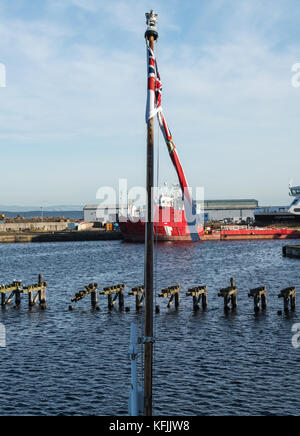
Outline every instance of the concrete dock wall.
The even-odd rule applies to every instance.
[[[40,222],[38,223],[6,223],[0,224],[0,232],[21,232],[25,231],[38,232],[52,232],[63,231],[68,228],[68,222]]]
[[[121,232],[90,231],[86,231],[62,232],[57,232],[49,233],[45,232],[37,233],[39,232],[31,233],[8,233],[0,235],[0,243],[28,243],[57,242],[95,241],[112,240],[119,240],[123,239]]]

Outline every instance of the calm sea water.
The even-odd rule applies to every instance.
[[[162,310],[155,318],[155,330],[156,336],[154,378],[154,414],[170,415],[300,415],[300,383],[298,374],[300,367],[300,350],[292,348],[292,325],[300,321],[299,311],[288,316],[277,316],[284,303],[276,297],[281,288],[294,285],[300,288],[299,261],[281,257],[282,241],[206,242],[194,245],[158,245],[157,250],[156,289],[180,283],[184,292],[189,287],[204,284],[208,286],[208,311],[194,314],[192,310],[192,299],[183,292],[179,310],[167,310],[167,300],[158,300]],[[34,309],[29,313],[25,297],[19,312],[10,307],[0,313],[0,322],[6,326],[7,348],[0,348],[0,415],[126,415],[130,378],[130,364],[128,355],[130,324],[134,320],[141,329],[142,316],[135,313],[135,298],[126,296],[125,305],[131,307],[130,313],[108,312],[104,298],[99,300],[103,311],[91,312],[89,298],[78,303],[74,312],[69,312],[68,307],[75,292],[90,282],[97,281],[102,287],[123,282],[132,287],[143,283],[143,244],[104,242],[0,245],[1,273],[0,283],[8,283],[15,279],[22,279],[26,285],[34,283],[41,271],[48,282],[48,310],[44,312]],[[239,290],[238,311],[224,315],[222,299],[217,297],[219,289],[228,285],[231,276],[236,278]],[[248,298],[248,289],[266,284],[268,291],[268,311],[254,316],[253,301]]]

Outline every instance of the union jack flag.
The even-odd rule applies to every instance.
[[[161,101],[162,85],[158,71],[157,66],[156,60],[153,52],[151,48],[147,44],[148,68],[148,84],[147,103],[146,118],[146,122],[147,122],[156,115],[161,108]]]
[[[181,164],[177,152],[171,132],[169,129],[164,116],[161,105],[162,91],[162,83],[154,53],[147,42],[148,74],[147,106],[146,111],[146,122],[147,122],[156,115],[157,115],[159,125],[165,140],[173,164],[177,173],[183,196],[186,214],[191,236],[194,241],[199,240],[198,229],[197,231],[196,213],[195,208],[191,197],[189,187]]]

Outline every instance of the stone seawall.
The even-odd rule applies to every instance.
[[[30,222],[26,223],[6,223],[0,224],[0,232],[22,232],[26,231],[31,232],[56,232],[63,231],[68,229],[68,222],[38,222],[36,223]]]

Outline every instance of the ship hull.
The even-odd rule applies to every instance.
[[[193,241],[191,236],[189,227],[186,219],[184,210],[178,210],[173,207],[167,207],[156,206],[154,216],[154,237],[156,241],[192,242]],[[119,224],[124,240],[132,242],[144,242],[145,238],[145,221],[135,218],[135,219],[123,221],[121,220]],[[197,230],[200,238],[204,234],[203,227],[198,226]]]
[[[293,225],[300,224],[300,215],[293,214],[288,212],[283,212],[279,213],[273,212],[269,212],[271,213],[261,213],[255,214],[255,222],[259,225],[285,224],[291,224]]]
[[[219,229],[206,230],[198,225],[197,230],[199,239],[203,241],[249,240],[278,239],[293,239],[300,238],[300,231],[294,230],[289,228],[263,227],[230,226]],[[162,242],[193,242],[187,222],[183,210],[177,210],[172,207],[156,207],[154,217],[154,240]],[[139,219],[131,220],[121,221],[119,224],[124,240],[130,242],[145,242],[145,222]]]
[[[222,241],[243,240],[257,240],[292,239],[296,239],[300,238],[300,231],[289,229],[267,228],[263,229],[254,227],[250,229],[231,230],[219,231],[220,232],[214,231],[208,234],[205,234],[203,238],[205,240],[218,240]]]
[[[291,229],[265,228],[263,229],[254,227],[249,229],[238,229],[204,232],[204,230],[200,228],[198,233],[201,241],[222,241],[245,240],[263,240],[296,239],[300,238],[300,231]],[[154,239],[161,242],[192,242],[188,227],[183,223],[167,223],[159,225],[154,225]],[[128,242],[144,242],[145,238],[145,223],[140,221],[135,223],[128,221],[119,224],[124,240]],[[172,233],[169,232],[172,227]]]
[[[154,239],[161,242],[171,241],[176,242],[192,242],[192,239],[189,230],[188,226],[184,223],[176,223],[154,224]],[[134,223],[127,221],[125,222],[120,222],[119,224],[124,240],[128,242],[145,242],[145,222],[141,221]],[[204,233],[202,229],[199,226],[198,233],[200,239]]]

